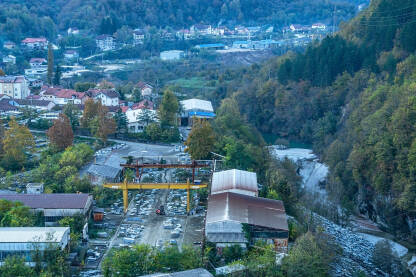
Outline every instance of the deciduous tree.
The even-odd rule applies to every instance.
[[[48,136],[52,145],[56,147],[57,149],[62,150],[66,149],[68,146],[72,145],[74,136],[70,121],[68,117],[64,114],[61,113],[58,118],[59,119],[54,120],[54,123],[52,127],[50,127],[47,133]]]
[[[177,113],[179,109],[179,104],[177,99],[175,95],[171,90],[168,89],[164,91],[163,97],[160,105],[159,112],[162,125],[167,126],[176,126],[177,117]]]
[[[210,154],[213,149],[215,142],[215,135],[210,123],[206,121],[194,120],[194,125],[185,143],[186,147],[187,145],[186,151],[191,155],[192,159],[197,160],[207,158]]]

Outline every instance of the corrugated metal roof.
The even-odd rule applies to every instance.
[[[92,164],[87,170],[88,174],[94,175],[107,178],[112,178],[112,179],[116,178],[121,169],[105,165]]]
[[[197,99],[190,99],[186,100],[180,101],[185,111],[194,110],[198,110],[202,111],[213,112],[213,108],[211,102],[209,101]]]
[[[234,169],[230,170],[224,171],[214,173],[212,182],[211,193],[213,194],[233,189],[238,189],[253,192],[257,195],[258,191],[257,178],[256,173]]]
[[[21,202],[25,205],[33,209],[41,208],[46,209],[82,209],[87,208],[89,195],[81,193],[56,193],[52,194],[4,194],[0,195],[0,199],[3,199],[11,201],[17,201]]]
[[[69,232],[70,227],[2,227],[0,230],[0,243],[13,243],[46,242],[60,242],[67,231]]]
[[[229,192],[214,194],[209,196],[208,203],[208,207],[206,219],[207,226],[211,223],[222,221],[233,221],[280,230],[288,231],[288,227],[284,205],[282,201],[251,196]]]

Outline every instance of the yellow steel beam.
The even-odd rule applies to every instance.
[[[126,178],[123,183],[111,183],[103,184],[104,188],[117,189],[121,189],[123,192],[123,200],[124,212],[127,212],[128,206],[128,190],[131,189],[187,189],[187,212],[191,211],[190,210],[190,189],[198,189],[207,187],[207,184],[191,184],[188,179],[187,183],[127,183]]]

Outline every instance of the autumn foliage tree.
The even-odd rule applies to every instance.
[[[68,117],[64,114],[60,114],[58,118],[59,119],[54,120],[54,124],[49,129],[47,133],[48,136],[52,145],[57,148],[57,149],[62,150],[66,149],[68,146],[72,145],[74,136],[70,121]]]
[[[185,144],[187,147],[186,151],[190,154],[193,159],[200,159],[207,158],[212,150],[214,146],[215,142],[215,134],[209,122],[205,120],[195,120],[194,125],[191,131]]]
[[[108,135],[112,134],[116,132],[116,123],[113,117],[108,113],[108,108],[104,106],[98,101],[96,102],[89,98],[85,103],[83,116],[81,119],[81,126],[84,128],[88,128],[91,134],[98,138],[104,142],[106,142]]]
[[[12,118],[9,123],[9,129],[5,131],[3,142],[3,149],[4,153],[2,163],[5,168],[13,169],[17,169],[23,166],[27,159],[27,152],[31,152],[35,144],[34,139],[31,133],[27,127],[23,125],[19,125],[16,120]]]

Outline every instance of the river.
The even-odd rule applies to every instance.
[[[344,228],[321,216],[315,214],[316,219],[320,222],[326,233],[330,234],[343,250],[343,254],[337,262],[333,264],[331,272],[333,276],[353,276],[354,272],[361,271],[373,276],[377,276],[381,272],[372,264],[371,257],[374,249],[374,245],[383,238],[377,236],[360,233],[355,231],[351,228]],[[302,178],[302,186],[304,193],[313,195],[319,201],[329,202],[325,188],[321,185],[325,180],[329,172],[328,166],[320,162],[318,158],[311,149],[297,148],[290,148],[284,149],[278,146],[273,146],[269,148],[271,153],[276,159],[282,159],[287,158],[296,163],[299,167],[298,173]],[[393,249],[401,258],[407,254],[408,249],[401,245],[393,241],[389,240]]]

